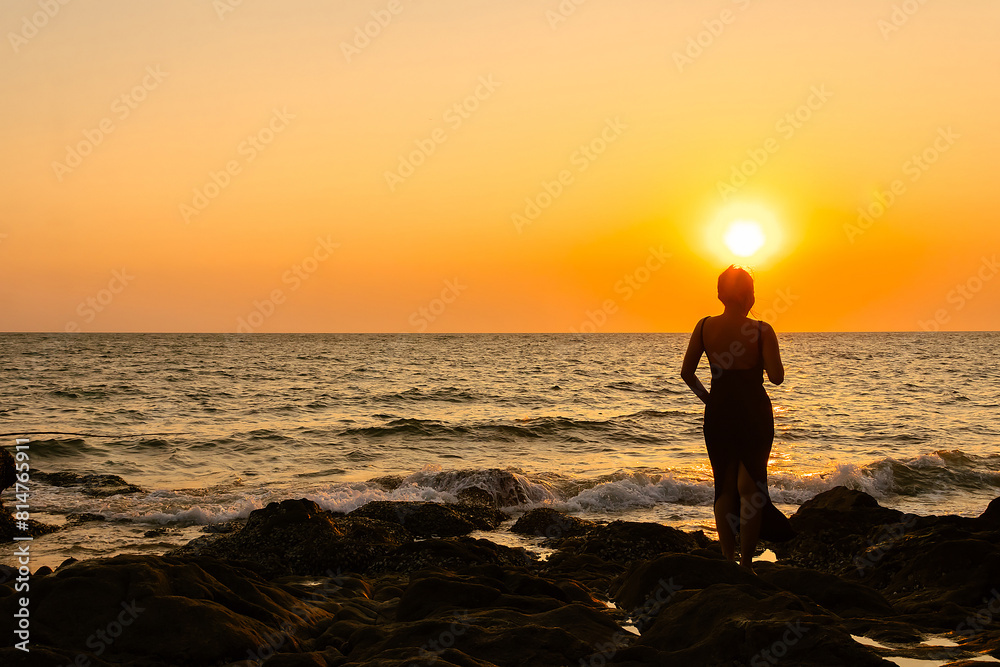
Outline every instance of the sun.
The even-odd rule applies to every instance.
[[[735,255],[745,258],[753,256],[764,246],[766,239],[762,226],[757,221],[740,219],[733,222],[728,226],[723,239],[726,245]]]

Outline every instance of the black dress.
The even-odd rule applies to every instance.
[[[786,541],[795,535],[786,517],[773,506],[767,491],[767,465],[773,441],[774,429],[772,405],[763,384],[762,325],[758,320],[757,335],[757,362],[752,369],[726,369],[709,362],[712,373],[711,387],[704,415],[704,436],[713,471],[716,502],[720,496],[727,473],[742,463],[763,495],[762,518],[760,538],[771,541]],[[739,515],[739,496],[735,495],[734,507],[727,509],[727,514]],[[704,351],[703,326],[707,317],[701,321],[701,342]]]

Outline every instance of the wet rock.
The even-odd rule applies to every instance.
[[[578,518],[550,508],[543,507],[530,510],[519,518],[510,529],[511,532],[520,534],[540,536],[553,539],[557,539],[585,534],[591,530],[598,527],[596,523]]]
[[[636,561],[611,584],[612,597],[618,606],[635,616],[640,613],[648,621],[681,590],[701,589],[717,583],[752,585],[776,592],[777,588],[762,581],[736,564],[722,559],[711,559],[696,555],[675,553],[662,556],[653,560]]]
[[[389,475],[369,479],[368,484],[376,484],[386,491],[392,491],[398,488],[402,484],[404,477],[397,475]]]
[[[310,637],[311,626],[331,618],[327,612],[290,594],[287,590],[264,581],[250,571],[208,559],[191,560],[143,556],[122,556],[79,562],[31,582],[32,647],[71,655],[67,665],[79,654],[99,664],[95,652],[103,660],[117,664],[218,664],[247,658],[248,653],[257,655],[262,648],[282,646],[296,650]],[[0,599],[0,613],[12,618],[17,602],[13,594]],[[9,633],[0,642],[9,647],[15,640]]]
[[[523,548],[514,548],[496,544],[488,540],[461,537],[448,539],[430,539],[404,544],[381,559],[371,567],[371,572],[410,572],[430,568],[438,568],[453,571],[461,571],[466,568],[487,564],[502,566],[526,567],[536,563],[535,557]]]
[[[989,503],[989,504],[979,518],[981,521],[993,524],[1000,524],[1000,497],[998,497]]]
[[[4,507],[0,507],[0,543],[10,542],[17,536],[27,536],[36,537],[57,531],[60,527],[45,524],[33,519],[29,519],[23,522],[18,520]]]
[[[749,665],[772,664],[778,660],[786,664],[803,665],[848,665],[857,666],[892,665],[853,640],[847,632],[838,626],[838,619],[820,606],[783,591],[775,592],[759,585],[719,583],[701,589],[680,591],[659,614],[634,646],[623,650],[615,657],[617,662],[639,661],[643,664],[697,665]]]
[[[767,563],[758,563],[755,567],[760,579],[778,588],[789,591],[803,598],[807,598],[844,618],[864,618],[881,619],[894,616],[898,613],[881,593],[867,586],[852,582],[831,574],[803,568],[777,566]]]
[[[75,524],[80,524],[90,522],[101,522],[106,521],[106,517],[100,514],[92,513],[71,513],[66,516],[68,522]]]
[[[642,559],[652,559],[668,552],[686,553],[709,545],[710,541],[701,531],[689,533],[661,524],[620,521],[615,521],[609,524],[592,529],[585,536],[578,538],[575,544],[571,539],[563,545],[562,550],[585,554],[592,554],[606,561],[616,561],[625,563]]]
[[[906,520],[902,512],[881,507],[873,497],[866,493],[841,487],[835,487],[802,504],[789,521],[797,534],[791,541],[771,546],[779,559],[787,564],[841,573],[853,568],[855,558],[871,544],[870,534],[874,535],[898,525],[903,525]]]
[[[464,535],[477,530],[492,530],[508,517],[497,509],[481,506],[456,505],[428,502],[405,502],[373,501],[349,513],[348,516],[357,516],[400,524],[416,537],[442,537]]]
[[[484,505],[496,508],[511,507],[527,503],[530,499],[523,482],[512,472],[499,469],[476,469],[474,470],[442,471],[431,476],[423,484],[439,490],[450,490],[462,503]]]
[[[471,608],[458,612],[451,610],[420,620],[390,623],[359,629],[348,640],[344,651],[351,664],[378,665],[412,664],[408,661],[437,665],[450,664],[466,666],[523,665],[530,667],[550,667],[554,665],[575,665],[598,652],[600,644],[610,644],[622,631],[606,614],[597,608],[580,604],[557,604],[548,610],[536,613],[526,613],[508,608]]]
[[[994,612],[1000,614],[1000,531],[973,532],[946,526],[932,526],[924,529],[915,529],[883,552],[879,560],[868,567],[863,580],[870,585],[879,588],[899,611],[909,614],[930,614],[946,624],[953,625],[969,613],[973,614],[994,600]],[[964,609],[947,609],[954,604]]]
[[[226,534],[235,532],[241,529],[247,521],[243,519],[233,519],[235,520],[226,521],[214,524],[205,525],[200,531],[207,534]]]
[[[44,473],[36,471],[32,476],[34,480],[58,487],[82,487],[82,492],[87,495],[100,498],[109,497],[115,495],[125,495],[145,492],[142,488],[131,484],[119,476],[110,474],[79,474],[71,472]]]
[[[170,553],[180,555],[200,555],[250,563],[264,576],[270,578],[286,575],[325,575],[338,572],[365,572],[377,561],[400,546],[412,541],[412,535],[399,525],[360,517],[337,517],[325,512],[311,500],[301,499],[271,503],[265,508],[252,512],[243,528],[233,534],[204,536]]]
[[[13,486],[16,481],[16,475],[15,460],[12,454],[4,447],[0,447],[0,494],[9,487]],[[0,501],[0,506],[2,506],[2,501]]]

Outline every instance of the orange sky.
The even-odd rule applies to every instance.
[[[559,0],[393,0],[326,2],[319,0],[101,0],[9,0],[0,7],[0,78],[5,101],[0,110],[0,258],[7,274],[0,289],[0,331],[401,331],[689,331],[701,315],[718,311],[714,278],[733,259],[720,240],[725,223],[744,216],[764,221],[770,241],[750,263],[757,272],[758,313],[781,330],[1000,330],[1000,229],[996,215],[1000,42],[996,37],[1000,5],[993,0],[950,2],[739,0],[590,0],[563,16]],[[885,213],[858,225],[860,207]]]

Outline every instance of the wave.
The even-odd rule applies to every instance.
[[[321,473],[298,474],[299,482],[280,488],[243,488],[240,481],[209,489],[159,490],[128,498],[89,500],[80,497],[81,490],[71,487],[54,488],[51,492],[61,496],[65,508],[103,513],[107,518],[140,522],[213,524],[248,516],[249,512],[275,500],[306,497],[330,511],[349,512],[371,501],[487,502],[516,513],[544,506],[583,516],[611,516],[633,510],[668,505],[710,508],[714,499],[714,484],[709,476],[674,471],[638,470],[623,469],[598,477],[579,477],[552,471],[528,472],[515,468],[443,469],[433,465],[411,474],[376,477],[366,481],[317,483],[309,480]],[[1000,496],[1000,455],[978,456],[955,450],[943,450],[907,459],[882,458],[862,465],[840,464],[820,474],[796,474],[786,470],[769,474],[769,489],[773,502],[790,509],[837,485],[867,492],[888,507],[907,498],[923,498],[929,502],[949,493],[979,498]]]
[[[450,423],[439,420],[395,417],[381,425],[349,428],[339,431],[338,436],[377,439],[397,437],[421,437],[431,439],[447,439],[459,442],[510,441],[521,439],[570,439],[585,436],[591,437],[602,436],[611,439],[626,439],[633,442],[638,441],[656,442],[659,438],[635,428],[637,423],[691,416],[677,411],[642,410],[637,412],[603,419],[593,420],[556,416],[534,417],[519,419],[513,423],[502,421],[487,421],[467,423]],[[390,417],[380,413],[381,418]]]

